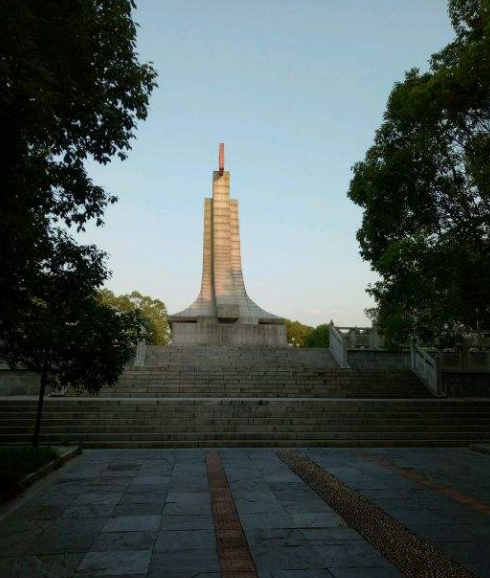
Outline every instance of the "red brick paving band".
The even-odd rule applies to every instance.
[[[435,480],[429,478],[411,469],[400,467],[381,457],[355,451],[354,453],[362,459],[366,461],[373,462],[382,467],[396,472],[404,477],[412,480],[418,483],[450,498],[457,502],[462,504],[480,513],[490,516],[490,506]]]
[[[206,451],[206,462],[210,492],[213,518],[222,578],[258,578],[258,574],[250,552],[246,538],[236,509],[235,504],[221,460],[217,451]]]
[[[332,475],[322,469],[310,459],[296,451],[290,450],[276,453],[288,467],[304,481],[355,530],[379,551],[383,554],[385,558],[409,578],[477,578],[474,574],[452,559],[443,551],[417,535],[376,505]]]

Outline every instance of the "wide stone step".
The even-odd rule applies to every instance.
[[[96,433],[120,433],[126,435],[142,434],[146,435],[161,434],[169,435],[192,434],[197,432],[201,434],[207,433],[215,435],[220,435],[228,433],[249,435],[259,432],[274,432],[288,438],[306,435],[313,436],[354,434],[361,436],[371,434],[381,438],[396,432],[401,434],[410,433],[417,435],[423,432],[429,435],[438,435],[449,431],[454,435],[461,433],[472,432],[481,435],[489,434],[488,423],[478,425],[474,424],[446,423],[438,425],[425,424],[411,425],[386,425],[382,428],[377,424],[337,425],[333,424],[301,425],[271,425],[267,423],[262,423],[243,425],[226,425],[218,423],[214,425],[205,425],[197,423],[188,426],[176,425],[145,425],[141,426],[131,425],[129,434],[127,425],[120,425],[109,423],[96,425],[81,423],[77,423],[69,425],[54,425],[43,422],[42,431],[44,436],[60,433],[90,435]],[[0,435],[25,433],[26,428],[33,427],[34,423],[0,428]]]
[[[120,448],[216,448],[224,448],[228,447],[239,448],[255,447],[253,448],[310,447],[355,448],[363,447],[367,448],[390,447],[467,447],[475,443],[481,443],[480,439],[470,440],[440,440],[424,439],[412,441],[407,439],[401,440],[396,438],[381,440],[315,440],[306,438],[299,440],[294,440],[293,444],[290,440],[271,440],[267,439],[255,440],[245,440],[241,439],[235,440],[201,440],[197,441],[177,440],[158,441],[124,440],[120,439],[113,441],[84,441],[84,447],[91,448],[109,449]],[[25,435],[6,440],[0,439],[0,443],[19,444],[31,443],[32,435]],[[53,437],[50,443],[60,445],[66,443],[66,436]]]
[[[286,432],[260,431],[252,432],[227,432],[211,433],[198,431],[182,433],[158,433],[146,432],[142,433],[74,432],[49,433],[42,432],[41,437],[42,443],[54,443],[58,440],[65,440],[71,443],[96,442],[137,441],[145,442],[150,441],[158,442],[175,441],[184,441],[190,443],[196,443],[202,441],[245,441],[268,440],[272,442],[277,441],[288,441],[292,445],[302,439],[315,440],[319,441],[340,440],[350,441],[357,440],[382,440],[391,439],[404,440],[411,443],[422,440],[430,440],[447,443],[464,441],[468,443],[483,442],[490,439],[490,432],[460,431],[455,432],[451,430],[438,432],[430,431],[421,431],[371,432],[362,431],[348,432],[304,432],[304,436],[299,432]],[[29,437],[28,434],[6,434],[0,433],[0,443],[13,442]]]
[[[205,417],[198,414],[189,426],[182,426],[182,421],[180,417],[159,416],[130,418],[117,416],[106,417],[102,414],[90,417],[85,414],[80,414],[61,418],[58,414],[49,414],[42,419],[43,426],[51,426],[69,427],[81,424],[89,426],[96,426],[105,424],[123,427],[154,427],[163,424],[167,427],[190,427],[214,425],[227,426],[253,426],[265,423],[273,427],[279,426],[292,427],[302,426],[315,427],[321,426],[348,427],[352,426],[359,427],[366,425],[377,427],[405,426],[412,427],[425,426],[432,423],[435,428],[448,423],[460,425],[471,425],[489,427],[490,417],[473,417],[467,418],[455,417],[449,418],[445,415],[430,415],[418,418],[401,417],[376,417],[366,418],[363,414],[356,418],[339,418],[312,417],[308,416],[291,418],[279,417]],[[35,414],[30,417],[21,416],[15,419],[1,419],[0,424],[0,430],[13,426],[21,428],[31,426],[35,421]]]

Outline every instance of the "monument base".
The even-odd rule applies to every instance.
[[[286,332],[285,324],[249,324],[209,323],[186,323],[172,322],[172,345],[247,345],[282,346],[287,346]]]

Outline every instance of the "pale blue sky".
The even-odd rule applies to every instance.
[[[353,163],[362,159],[381,121],[392,83],[402,79],[404,71],[414,66],[426,68],[429,56],[453,38],[445,0],[139,0],[135,18],[140,25],[138,49],[142,60],[152,60],[159,73],[159,88],[153,93],[148,119],[141,123],[129,159],[106,167],[89,166],[94,180],[119,196],[120,202],[108,210],[104,229],[90,228],[84,238],[109,252],[113,277],[107,286],[119,293],[135,290],[163,299],[171,313],[186,307],[198,294],[201,274],[203,197],[210,196],[211,175],[217,164],[218,142],[226,144],[226,168],[231,171],[232,197],[239,199],[244,272],[248,293],[261,307],[284,316],[315,325],[334,319],[338,325],[365,325],[364,309],[372,304],[364,289],[376,278],[360,257],[355,235],[362,213],[346,198]]]

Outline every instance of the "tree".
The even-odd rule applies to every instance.
[[[308,335],[306,339],[306,347],[319,347],[328,348],[329,346],[330,327],[329,324],[320,324],[311,331]]]
[[[299,347],[306,347],[306,341],[308,334],[312,331],[312,327],[303,324],[297,321],[286,320],[286,329],[287,343],[294,346]]]
[[[87,160],[106,164],[116,155],[123,161],[130,147],[137,121],[146,118],[149,96],[155,86],[156,74],[151,65],[139,63],[136,50],[136,26],[132,19],[133,0],[73,0],[67,1],[5,0],[2,4],[0,27],[0,115],[2,154],[0,158],[0,175],[2,224],[0,234],[0,356],[13,366],[19,363],[40,371],[42,380],[37,425],[37,442],[45,387],[51,378],[94,389],[114,382],[130,352],[136,332],[137,316],[133,313],[122,315],[96,302],[96,291],[108,276],[103,254],[93,246],[79,246],[67,232],[71,227],[83,232],[86,222],[92,219],[100,227],[106,206],[117,199],[93,183],[87,172]]]
[[[444,344],[454,341],[459,333],[490,327],[490,5],[487,0],[449,0],[449,12],[456,35],[455,40],[431,58],[429,71],[423,74],[416,68],[406,73],[405,80],[394,87],[389,100],[383,123],[376,134],[374,145],[368,151],[364,161],[356,164],[349,192],[350,198],[364,209],[363,223],[357,235],[363,256],[381,277],[369,290],[377,302],[379,327],[392,342],[403,342],[413,335],[422,340]]]
[[[134,291],[130,294],[116,296],[111,290],[104,288],[99,293],[99,298],[100,302],[110,306],[122,312],[135,311],[139,311],[146,331],[145,338],[148,344],[163,346],[168,345],[170,338],[170,327],[167,318],[168,313],[165,305],[161,300],[142,295],[138,292]]]
[[[139,63],[135,50],[136,28],[131,15],[133,0],[71,0],[65,3],[54,0],[5,0],[2,4],[0,26],[0,118],[2,149],[0,157],[2,226],[0,230],[0,312],[29,306],[36,293],[36,272],[55,249],[57,230],[66,226],[83,230],[86,222],[92,218],[101,226],[105,207],[117,198],[94,184],[87,173],[87,158],[106,165],[115,154],[125,159],[138,120],[146,118],[149,96],[155,86],[156,73],[150,65]],[[0,336],[4,319],[0,314]]]
[[[125,364],[130,358],[142,333],[142,320],[137,311],[119,312],[97,300],[92,287],[100,285],[108,275],[103,263],[104,255],[93,248],[76,245],[66,234],[61,234],[57,244],[57,250],[38,278],[39,284],[36,298],[20,311],[4,312],[7,319],[0,345],[0,355],[12,368],[19,364],[40,374],[40,389],[34,436],[34,445],[39,445],[40,429],[45,391],[48,385],[68,385],[94,393],[104,385],[113,385],[119,377]]]

